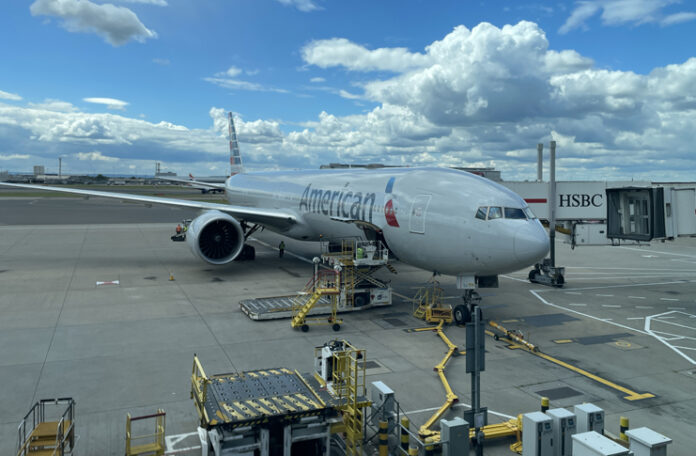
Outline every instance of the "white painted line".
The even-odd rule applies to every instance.
[[[675,313],[675,311],[671,311],[664,313],[655,315],[647,317],[645,323],[644,328],[646,332],[657,339],[668,347],[676,353],[681,356],[693,365],[696,365],[696,360],[695,360],[688,356],[676,347],[670,344],[660,336],[656,332],[651,329],[652,320],[655,318],[660,318],[660,320],[670,314]]]
[[[683,307],[668,307],[668,310],[684,310],[687,308]]]
[[[568,305],[573,306],[587,306],[587,304],[583,303],[571,303]]]
[[[648,332],[639,330],[626,325],[621,324],[614,322],[609,321],[595,316],[555,304],[542,298],[534,289],[529,291],[543,303],[551,307],[557,308],[589,318],[594,320],[601,321],[635,332],[642,334],[649,334]]]
[[[660,320],[665,319],[671,319],[676,317],[672,316],[663,316],[665,317],[661,317]]]
[[[629,299],[647,299],[646,297],[638,296],[628,296]]]
[[[628,317],[627,320],[641,320],[645,318],[646,317]]]
[[[679,299],[671,298],[660,298],[661,301],[679,301]]]
[[[602,319],[600,320],[606,322],[610,322],[614,319],[610,318],[605,318],[607,319]]]
[[[590,290],[606,289],[627,288],[632,288],[650,286],[672,285],[675,284],[683,284],[687,282],[686,280],[678,280],[680,281],[660,282],[642,283],[638,283],[622,285],[600,286],[591,287],[573,288],[567,291]],[[531,291],[541,292],[558,291],[555,289],[542,288],[544,289],[536,289]]]
[[[696,255],[683,254],[659,251],[641,249],[621,246],[620,248],[630,250],[638,251],[642,252],[655,253],[664,255],[668,255],[681,256],[691,258],[696,258]]]
[[[578,292],[574,292],[570,291],[572,292],[565,292],[565,294],[572,295],[582,295],[582,293]]]
[[[411,415],[428,412],[431,412],[439,409],[441,407],[434,407],[412,411],[402,412],[406,415]],[[513,419],[517,417],[489,410],[488,413],[508,419]],[[453,405],[450,409],[459,408],[471,408],[471,405],[460,402],[456,403],[458,404]]]
[[[526,279],[522,279],[514,277],[507,275],[502,275],[500,276],[511,280],[527,283],[531,283]]]
[[[596,296],[603,297],[612,297],[615,295],[611,294],[596,294]]]
[[[651,309],[655,307],[652,306],[635,306],[636,309]]]
[[[113,280],[115,281],[98,281],[96,282],[96,286],[109,285],[119,285],[121,281],[117,280]]]
[[[619,305],[615,305],[603,304],[602,307],[609,308],[620,308],[623,306]]]

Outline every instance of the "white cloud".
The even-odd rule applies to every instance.
[[[4,161],[17,160],[24,160],[28,159],[31,155],[23,154],[14,154],[6,155],[0,154],[0,160]]]
[[[216,74],[216,76],[227,77],[233,78],[241,74],[242,70],[234,66],[230,66],[227,71],[221,72]]]
[[[696,128],[696,58],[653,69],[648,74],[598,69],[590,59],[573,50],[551,50],[545,33],[537,24],[522,22],[500,28],[484,23],[470,29],[459,26],[424,50],[429,64],[394,75],[378,75],[362,85],[364,92],[359,95],[372,101],[375,107],[363,113],[341,116],[326,111],[299,126],[276,120],[235,118],[245,164],[250,169],[310,168],[332,162],[443,166],[494,166],[503,172],[504,179],[527,179],[536,176],[536,143],[558,140],[558,176],[562,179],[605,179],[692,180],[696,162],[691,139]],[[118,162],[76,161],[76,165],[106,166],[107,173],[135,163],[151,171],[152,161],[161,161],[168,170],[205,175],[214,165],[225,169],[228,155],[226,110],[216,107],[210,109],[211,127],[206,129],[191,129],[168,122],[150,122],[111,113],[56,112],[37,105],[28,107],[0,103],[0,135],[3,139],[3,154],[31,154],[31,161],[7,160],[7,168],[42,163],[43,157],[100,151],[106,157],[120,158]]]
[[[90,152],[79,152],[75,154],[75,158],[82,161],[91,161],[112,162],[118,162],[119,158],[107,156],[103,155],[100,151],[94,151]]]
[[[29,107],[42,110],[62,112],[75,112],[79,110],[73,105],[71,103],[55,99],[47,99],[40,103],[36,103],[30,102],[28,104]]]
[[[302,58],[306,63],[324,68],[339,66],[355,71],[371,71],[380,70],[402,72],[413,68],[422,67],[428,64],[430,59],[425,55],[411,52],[405,48],[380,48],[373,50],[369,50],[363,46],[354,43],[344,38],[334,38],[325,40],[314,40],[302,48]]]
[[[310,82],[315,83],[321,83],[326,81],[326,79],[322,77],[314,77],[310,79]]]
[[[22,100],[22,97],[16,94],[7,92],[0,90],[0,99],[4,99],[8,100],[17,101]]]
[[[258,91],[265,92],[288,93],[287,90],[262,85],[262,84],[225,77],[215,76],[217,77],[208,77],[202,78],[206,81],[224,88],[236,90]]]
[[[153,61],[153,63],[160,65],[165,66],[169,65],[171,63],[169,59],[161,58],[154,58]]]
[[[134,12],[127,8],[108,3],[104,4],[97,4],[87,0],[36,0],[30,7],[31,14],[35,16],[42,15],[62,18],[64,27],[71,32],[82,32],[95,33],[103,38],[113,46],[120,46],[131,40],[143,42],[147,39],[158,37],[155,32],[145,27]]]
[[[609,25],[616,26],[625,24],[638,25],[649,23],[660,23],[663,27],[696,19],[696,13],[688,12],[678,12],[665,16],[663,9],[677,2],[673,0],[584,0],[576,2],[576,7],[558,32],[562,34],[567,33],[577,28],[587,29],[586,21],[601,11],[600,17],[603,25]]]
[[[112,98],[98,97],[82,98],[86,102],[96,104],[101,104],[105,105],[108,109],[117,110],[125,110],[125,108],[129,103],[124,101]]]
[[[303,12],[309,12],[322,9],[320,6],[318,6],[314,0],[276,0],[284,5],[288,6],[292,6]]]
[[[681,12],[679,13],[672,14],[665,17],[660,20],[660,25],[667,26],[676,24],[690,21],[696,19],[696,13],[692,12]]]

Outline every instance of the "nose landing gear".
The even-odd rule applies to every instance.
[[[456,306],[453,310],[453,316],[456,324],[460,325],[465,324],[471,321],[474,307],[479,305],[481,301],[481,297],[474,289],[465,289],[464,294],[462,298],[464,303]]]

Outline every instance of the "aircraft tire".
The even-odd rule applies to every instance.
[[[539,274],[539,271],[536,269],[534,269],[530,271],[528,275],[528,278],[531,283],[537,283],[537,281],[536,279]]]
[[[354,307],[361,307],[365,306],[368,302],[368,298],[366,294],[358,294],[354,296]]]
[[[462,304],[456,306],[453,310],[453,315],[455,323],[459,325],[465,324],[471,320],[471,313],[467,306]]]
[[[303,324],[301,327],[301,331],[306,333],[307,332],[309,331],[309,326],[307,324]]]
[[[332,329],[337,332],[340,330],[340,325],[338,323],[334,323],[336,324],[333,324]]]

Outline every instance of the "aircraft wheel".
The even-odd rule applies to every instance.
[[[561,274],[559,274],[556,279],[554,286],[559,288],[563,287],[564,283],[565,283],[564,278],[565,277]]]
[[[334,323],[336,324],[333,324],[332,329],[337,332],[340,330],[340,325],[338,323]]]
[[[471,319],[471,313],[466,305],[460,304],[455,307],[453,311],[453,316],[456,324],[460,325],[469,322]]]
[[[536,269],[534,269],[530,271],[528,275],[528,278],[531,283],[537,283],[537,280],[536,280],[539,274],[539,271]]]
[[[368,301],[368,298],[363,294],[358,294],[354,296],[354,307],[361,307],[366,305]]]
[[[301,327],[302,332],[306,332],[305,333],[309,331],[309,326],[307,324],[303,324]]]

